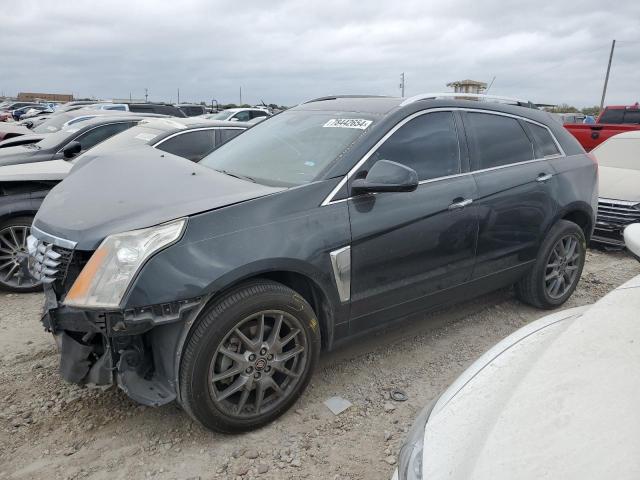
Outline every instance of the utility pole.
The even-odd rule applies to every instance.
[[[180,104],[180,91],[178,87],[177,90],[177,103]]]
[[[403,71],[400,76],[400,86],[399,86],[401,90],[401,97],[404,97],[405,95],[405,74]]]
[[[239,92],[239,106],[241,106],[243,104],[242,99],[242,88],[240,85]]]
[[[149,89],[145,88],[145,103],[148,103],[148,90]]]
[[[602,112],[604,105],[606,93],[610,72],[616,41],[615,38],[612,42],[612,44],[609,58],[608,63],[602,95],[600,105],[600,112]]]

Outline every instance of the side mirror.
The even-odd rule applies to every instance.
[[[418,183],[418,177],[416,171],[404,165],[388,160],[379,160],[371,168],[365,178],[353,180],[351,189],[353,194],[383,192],[410,192],[416,190]]]
[[[238,122],[239,120],[238,118],[234,117],[232,118],[228,121],[234,122]]]
[[[637,259],[640,261],[640,223],[635,223],[627,226],[624,231],[624,241],[627,248],[633,255]]]
[[[62,151],[63,154],[65,158],[72,158],[81,152],[82,148],[81,143],[77,141],[73,141],[66,145]]]

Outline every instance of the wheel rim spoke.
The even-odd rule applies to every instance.
[[[283,338],[279,340],[279,344],[280,348],[283,348],[301,332],[300,329],[294,329],[288,334]]]
[[[239,374],[243,372],[244,368],[241,366],[237,366],[234,368],[230,368],[224,371],[214,375],[211,380],[214,382],[221,381]]]
[[[237,412],[239,415],[242,411],[253,388],[254,379],[251,376],[244,385],[244,388],[238,402],[237,408]]]
[[[284,363],[291,359],[295,357],[304,351],[304,347],[300,346],[295,347],[295,348],[288,351],[282,353],[277,356],[277,361],[279,362]]]
[[[225,348],[221,348],[223,349],[220,349],[220,353],[225,356],[241,365],[245,365],[246,361],[245,357],[241,354],[232,351]]]
[[[243,376],[239,376],[234,382],[221,392],[217,398],[219,402],[227,398],[242,389],[248,381],[247,377]]]

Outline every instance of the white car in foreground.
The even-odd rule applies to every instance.
[[[592,305],[557,312],[532,323],[514,333],[496,345],[473,364],[431,405],[421,412],[402,447],[394,479],[405,480],[449,480],[630,479],[640,479],[640,276],[636,276]],[[629,250],[640,260],[640,224],[633,224],[625,229],[625,242]]]

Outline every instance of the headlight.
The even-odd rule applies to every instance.
[[[136,273],[148,258],[156,252],[179,239],[186,223],[186,219],[182,219],[153,227],[111,235],[105,239],[91,257],[73,284],[64,301],[64,305],[94,308],[98,307],[117,308]]]
[[[409,431],[406,439],[400,450],[398,465],[398,480],[422,480],[422,468],[423,448],[425,432],[425,427],[431,413],[436,403],[436,399],[421,411]]]

